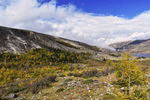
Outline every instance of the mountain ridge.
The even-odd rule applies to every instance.
[[[58,37],[41,33],[27,30],[18,29],[6,27],[0,26],[0,37],[1,35],[0,42],[0,53],[6,52],[15,53],[22,53],[26,51],[26,50],[30,50],[38,48],[44,48],[49,49],[51,48],[58,49],[71,52],[82,53],[80,52],[88,53],[92,54],[95,57],[99,59],[106,58],[112,58],[110,54],[115,53],[117,53],[116,52],[106,49],[94,46],[81,42],[73,40],[66,39],[61,37]]]
[[[37,48],[50,48],[50,47],[63,50],[78,52],[86,52],[82,50],[76,50],[74,49],[77,48],[84,49],[89,52],[92,52],[92,48],[91,50],[88,48],[83,46],[86,46],[93,47],[87,44],[71,40],[62,38],[60,37],[56,37],[51,35],[47,35],[45,34],[32,31],[27,30],[13,29],[15,28],[1,27],[0,25],[0,36],[1,34],[0,43],[0,52],[11,52],[15,53],[20,52],[24,52],[24,50],[32,49]],[[81,47],[81,45],[77,45],[82,43],[82,48]],[[69,48],[69,43],[67,42],[70,42],[70,46]],[[72,47],[76,47],[75,48],[74,48]],[[17,45],[14,45],[15,44]]]
[[[124,50],[126,51],[130,50],[130,52],[134,53],[149,54],[150,54],[150,39],[143,39],[139,40],[134,40],[130,41],[120,42],[111,44],[109,45],[117,50],[115,51],[119,51],[120,52]]]

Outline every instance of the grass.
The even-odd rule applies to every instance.
[[[93,80],[91,79],[89,79],[82,82],[85,84],[89,84],[93,82]]]
[[[119,57],[119,55],[117,54],[111,53],[108,55],[115,57]]]
[[[75,48],[76,49],[80,49],[74,46],[69,43],[63,41],[57,40],[56,39],[57,42],[68,47]]]
[[[65,83],[72,81],[74,79],[69,78],[67,79],[63,82],[67,82]]]
[[[15,87],[15,88],[8,89],[7,94],[12,93],[17,93],[26,89],[24,88]]]
[[[122,99],[110,94],[106,94],[103,98],[103,100],[124,100]]]

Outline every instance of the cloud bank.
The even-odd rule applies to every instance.
[[[123,17],[112,16],[96,15],[89,13],[84,12],[78,9],[73,5],[68,5],[56,6],[56,2],[55,0],[51,0],[50,2],[45,3],[41,5],[37,0],[0,0],[0,25],[3,26],[25,29],[31,30],[48,34],[62,37],[75,40],[102,47],[107,47],[111,43],[125,41],[135,39],[145,39],[150,38],[150,11],[148,11],[144,12],[137,16],[131,19],[121,18]]]

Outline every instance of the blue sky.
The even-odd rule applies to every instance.
[[[127,18],[132,18],[136,16],[141,13],[150,9],[150,0],[57,0],[57,6],[64,5],[72,4],[74,5],[79,9],[84,11],[85,12],[97,14],[111,15],[124,17]],[[52,0],[37,0],[42,3],[43,3],[51,1]]]
[[[109,48],[109,44],[117,42],[127,41],[131,40],[142,39],[150,39],[150,0],[37,0],[0,0],[0,26],[4,26],[22,29],[32,30],[34,31],[43,33],[60,37],[68,38],[69,39],[84,42],[93,45]]]

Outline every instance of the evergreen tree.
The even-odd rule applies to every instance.
[[[116,71],[117,83],[120,87],[124,87],[128,88],[128,92],[130,95],[130,88],[133,86],[137,85],[141,85],[145,83],[146,82],[145,79],[144,74],[141,69],[141,68],[137,63],[137,59],[134,57],[129,54],[131,53],[123,52],[122,54],[122,58],[120,62],[116,65]]]

